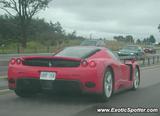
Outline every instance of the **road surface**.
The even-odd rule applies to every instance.
[[[54,96],[42,95],[38,95],[34,97],[26,99],[17,97],[14,93],[9,91],[7,92],[0,92],[0,116],[98,116],[151,116],[160,116],[160,112],[152,113],[131,113],[133,114],[127,113],[97,113],[97,109],[104,108],[119,108],[123,107],[128,108],[139,108],[137,107],[146,108],[160,108],[160,67],[156,67],[151,69],[147,68],[142,70],[141,77],[141,84],[140,88],[136,91],[125,91],[115,95],[111,98],[109,102],[103,103],[98,102],[96,101],[97,97],[89,95],[72,95]]]

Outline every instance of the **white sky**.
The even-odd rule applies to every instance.
[[[47,21],[52,21],[54,22],[59,21],[67,32],[72,32],[70,31],[76,30],[78,35],[81,35],[85,37],[89,37],[91,33],[93,37],[104,37],[108,39],[110,39],[114,36],[123,35],[133,35],[136,39],[138,38],[142,39],[149,36],[151,34],[153,34],[159,42],[160,40],[160,33],[158,30],[158,26],[160,23],[160,0],[82,0],[54,0],[52,1],[54,2],[50,3],[49,8],[44,11],[42,11],[37,15],[42,18],[43,18]],[[2,12],[1,10],[0,13]]]

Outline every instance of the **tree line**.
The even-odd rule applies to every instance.
[[[122,36],[114,36],[114,40],[118,41],[119,42],[124,42],[127,43],[125,42],[130,43],[134,43],[135,41],[132,35],[127,35],[126,37]]]
[[[76,30],[71,33],[67,34],[59,22],[54,23],[52,22],[47,23],[44,19],[34,18],[35,15],[42,10],[46,9],[52,1],[53,0],[0,0],[0,9],[4,10],[7,14],[5,15],[1,15],[0,18],[0,45],[6,45],[10,43],[16,43],[23,48],[27,48],[27,42],[30,41],[38,41],[42,43],[47,46],[49,46],[57,44],[61,44],[64,40],[65,39],[84,39],[83,37],[79,36],[76,35]],[[119,42],[145,44],[155,43],[156,41],[155,37],[152,35],[149,37],[142,40],[138,39],[137,41],[130,35],[126,35],[128,36],[115,36],[114,39]],[[160,26],[157,28],[160,29]]]
[[[47,8],[49,4],[52,0],[0,0],[0,9],[4,10],[7,14],[8,16],[12,17],[11,20],[13,19],[12,25],[14,25],[17,31],[18,36],[22,47],[26,48],[27,46],[27,42],[29,37],[27,36],[29,35],[28,33],[31,26],[32,20],[35,15],[40,11]]]
[[[54,23],[52,22],[46,22],[44,19],[34,18],[32,20],[31,18],[30,24],[27,31],[26,30],[27,37],[27,41],[36,41],[41,43],[47,46],[49,46],[57,44],[61,44],[64,40],[65,39],[84,39],[84,37],[78,36],[76,35],[76,31],[74,31],[71,33],[66,33],[65,31],[59,22]],[[17,22],[18,18],[14,18],[6,15],[1,15],[0,18],[0,45],[6,45],[12,43],[16,43],[20,45],[24,45],[23,44],[21,40],[21,29],[18,25]]]
[[[59,22],[54,23],[52,22],[47,23],[44,19],[34,18],[34,17],[38,12],[47,8],[49,4],[53,0],[0,0],[0,9],[4,10],[7,14],[5,15],[1,15],[0,18],[0,45],[6,45],[10,43],[16,43],[22,47],[22,48],[26,48],[27,46],[27,42],[30,41],[38,41],[42,43],[47,46],[58,44],[62,43],[64,39],[84,39],[83,37],[79,36],[76,35],[76,31],[67,34]]]
[[[128,36],[123,37],[125,36],[114,36],[114,40],[119,41],[117,42],[121,42],[133,44],[143,44],[147,45],[148,44],[152,44],[156,43],[156,38],[152,35],[149,36],[149,37],[142,39],[144,40],[138,39],[136,41],[132,35],[126,35]]]

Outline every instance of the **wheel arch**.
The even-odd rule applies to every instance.
[[[113,66],[110,64],[108,65],[107,65],[104,71],[103,79],[104,81],[105,71],[106,73],[107,69],[111,69],[111,70],[113,77],[112,76],[113,80],[113,91],[114,93],[115,85],[115,74]]]
[[[141,79],[140,76],[141,78],[140,67],[137,63],[135,66],[136,69],[137,67],[139,74],[139,79]]]

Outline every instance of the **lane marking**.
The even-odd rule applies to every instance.
[[[0,89],[0,93],[7,92],[10,90],[8,89],[2,89],[1,91]]]

